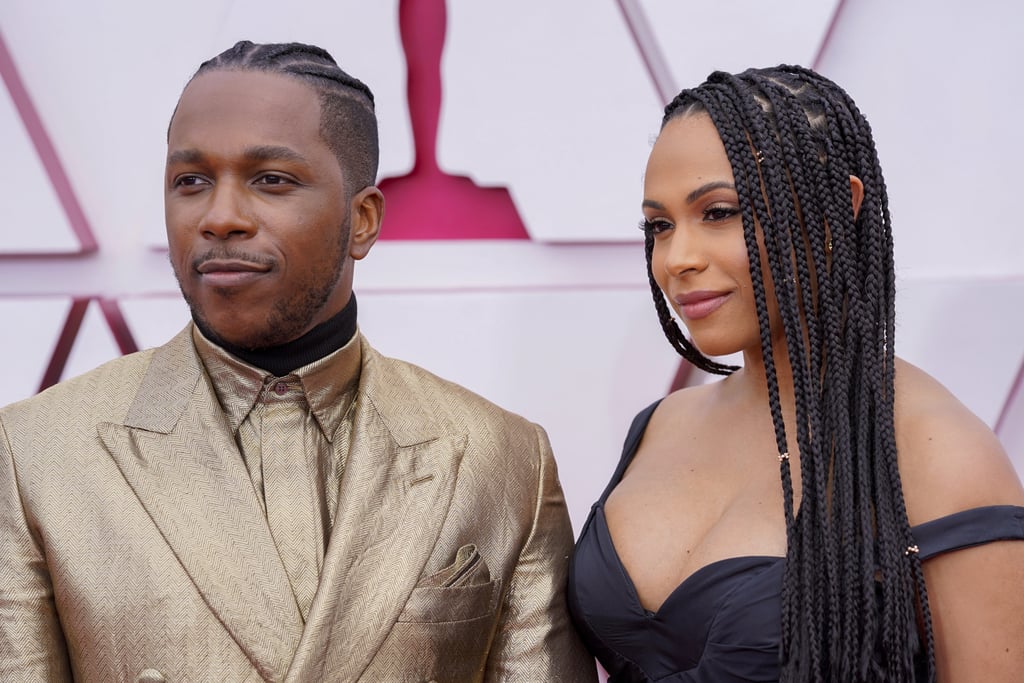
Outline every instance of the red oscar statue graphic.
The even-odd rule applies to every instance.
[[[399,7],[399,27],[407,64],[407,95],[414,142],[415,160],[411,172],[405,176],[383,179],[379,184],[387,203],[380,239],[389,240],[460,239],[530,239],[507,189],[500,187],[486,188],[477,186],[469,177],[445,174],[437,165],[436,146],[442,97],[441,60],[446,30],[446,9],[444,0],[401,0]]]

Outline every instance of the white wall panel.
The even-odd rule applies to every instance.
[[[719,0],[715,2],[680,2],[676,0],[636,0],[645,12],[649,25],[658,41],[652,48],[662,51],[670,69],[676,91],[699,84],[714,70],[737,72],[750,67],[766,67],[784,63],[811,67],[827,33],[840,0]]]
[[[448,42],[443,62],[444,94],[438,159],[446,171],[472,177],[478,184],[508,186],[532,238],[543,241],[606,241],[637,240],[640,234],[634,229],[640,217],[641,179],[649,149],[649,134],[656,132],[661,104],[616,2],[601,0],[585,4],[531,0],[515,3],[489,3],[472,0],[449,1]]]
[[[7,89],[0,86],[0,130],[5,131],[3,141],[4,160],[0,167],[0,214],[0,253],[71,253],[79,250],[80,244],[64,212],[57,195],[23,122]]]
[[[120,300],[120,307],[128,327],[139,349],[146,349],[161,345],[178,333],[190,320],[189,310],[181,296],[171,293],[161,296],[127,297]]]
[[[4,380],[0,384],[0,406],[31,396],[38,390],[71,306],[71,300],[67,297],[48,297],[16,298],[0,297],[0,320],[4,321],[3,328],[4,332],[0,339],[3,360],[2,369]]]
[[[918,280],[901,284],[897,299],[896,353],[900,356],[932,374],[991,427],[995,427],[1014,382],[1016,370],[1024,360],[1024,316],[1018,314],[1024,301],[1024,279],[1012,282],[995,280],[967,279],[960,281]]]
[[[1013,201],[1020,195],[1021,161],[1024,156],[1024,128],[1020,124],[1022,97],[1019,85],[1024,46],[1018,31],[1024,23],[1024,5],[993,0],[964,3],[938,3],[915,0],[894,3],[881,0],[846,1],[819,69],[845,86],[872,124],[890,193],[897,263],[904,277],[950,278],[1007,276],[1024,276],[1024,217]]]
[[[1024,362],[1022,362],[1017,374],[1013,391],[1001,417],[998,434],[1002,442],[1005,446],[1019,473],[1024,473]]]

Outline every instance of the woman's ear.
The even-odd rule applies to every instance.
[[[860,208],[864,197],[864,187],[862,181],[856,176],[850,174],[850,183],[852,198],[853,215],[855,220],[858,217]]]

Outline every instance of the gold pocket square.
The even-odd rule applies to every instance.
[[[474,544],[466,544],[458,549],[454,563],[423,579],[416,586],[426,588],[426,587],[447,588],[477,584],[485,584],[490,582],[489,571],[479,552]]]
[[[413,590],[398,621],[402,622],[437,623],[465,621],[493,615],[500,596],[501,580],[491,580],[488,567],[474,544],[466,544],[459,549],[452,564],[422,579]]]

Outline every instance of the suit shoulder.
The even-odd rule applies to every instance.
[[[486,398],[463,386],[439,376],[413,363],[377,354],[377,360],[388,373],[402,378],[407,384],[405,389],[415,396],[422,406],[430,408],[432,412],[438,412],[451,416],[471,414],[485,420],[505,421],[523,426],[532,424],[525,418],[498,405]]]
[[[0,420],[7,424],[16,423],[26,420],[36,425],[55,420],[65,419],[71,414],[91,413],[98,415],[114,415],[127,410],[146,371],[153,353],[153,348],[116,358],[82,374],[58,383],[35,395],[0,408]]]

